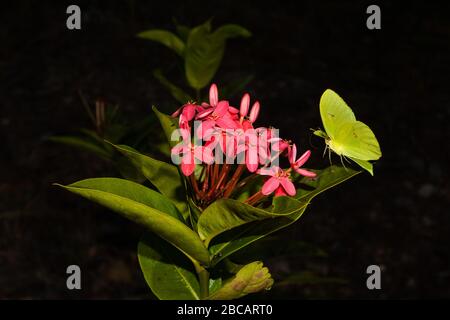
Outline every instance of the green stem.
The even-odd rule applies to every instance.
[[[200,287],[200,299],[204,299],[208,297],[209,295],[209,272],[203,267],[198,263],[194,263],[195,269],[198,276]]]

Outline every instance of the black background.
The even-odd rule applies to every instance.
[[[287,241],[305,241],[316,245],[328,253],[328,258],[279,257],[266,261],[277,280],[307,268],[323,276],[345,278],[346,284],[329,284],[276,286],[258,298],[372,298],[376,299],[450,297],[449,209],[450,189],[448,180],[449,100],[448,88],[450,29],[448,10],[441,2],[412,2],[378,1],[382,14],[382,30],[366,29],[366,8],[371,2],[339,1],[246,2],[240,1],[76,1],[82,11],[82,31],[71,31],[66,28],[66,8],[70,3],[62,1],[21,1],[2,3],[0,37],[0,298],[88,298],[152,298],[136,263],[135,248],[142,229],[102,208],[52,187],[53,182],[68,183],[85,178],[111,175],[114,171],[94,156],[44,140],[47,136],[90,126],[76,92],[81,89],[91,100],[101,97],[122,107],[130,118],[138,119],[151,114],[150,105],[155,104],[167,111],[177,108],[169,95],[151,75],[154,68],[173,64],[178,57],[160,45],[134,37],[138,31],[153,28],[173,28],[172,17],[192,27],[213,16],[213,27],[226,23],[239,23],[253,32],[252,38],[231,40],[228,44],[223,63],[215,80],[218,85],[239,74],[251,73],[255,75],[247,90],[261,101],[262,110],[259,124],[279,126],[282,135],[294,139],[303,149],[311,148],[313,152],[311,167],[326,167],[321,141],[311,138],[309,128],[320,126],[318,102],[323,89],[332,88],[342,95],[363,122],[367,122],[377,135],[384,155],[375,168],[375,177],[363,174],[316,199],[302,220],[281,235]],[[79,264],[83,273],[83,291],[67,291],[65,268],[70,264]],[[382,266],[382,291],[367,291],[365,268],[373,263]]]

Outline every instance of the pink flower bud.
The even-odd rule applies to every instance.
[[[212,106],[216,106],[218,103],[218,90],[216,84],[213,83],[210,88],[209,93],[209,98],[211,107]]]
[[[260,109],[260,104],[258,101],[254,103],[250,112],[249,121],[252,123],[254,123],[258,117]]]
[[[246,93],[242,98],[240,105],[240,113],[241,117],[243,117],[247,116],[249,110],[250,102],[250,97],[248,93]]]

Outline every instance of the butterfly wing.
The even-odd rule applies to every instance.
[[[356,122],[346,123],[338,128],[334,139],[332,139],[333,145],[336,150],[333,150],[337,153],[342,155],[360,160],[376,160],[380,158],[382,153],[381,152],[379,144],[372,130],[365,124],[359,121],[354,121]]]
[[[372,176],[374,175],[373,172],[373,167],[372,163],[369,162],[364,160],[360,160],[355,158],[349,157],[350,159],[356,163],[365,170],[369,172]]]
[[[322,95],[320,101],[320,112],[325,131],[330,138],[335,139],[338,128],[342,127],[345,123],[352,122],[356,121],[355,115],[351,109],[337,93],[330,89],[327,89]]]

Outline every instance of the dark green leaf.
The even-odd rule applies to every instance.
[[[92,141],[87,138],[76,136],[53,136],[48,138],[49,141],[60,143],[78,148],[92,153],[104,159],[111,160],[112,156],[113,156],[108,150],[104,148],[104,146],[96,142]]]
[[[296,198],[303,201],[309,201],[315,196],[330,188],[335,186],[360,173],[362,171],[357,171],[350,168],[346,168],[339,166],[334,165],[322,170],[310,170],[317,173],[317,178],[313,179],[302,177],[299,180],[301,187],[297,191]]]
[[[178,144],[180,142],[176,141],[172,141],[172,135],[174,131],[178,129],[178,123],[177,119],[163,113],[159,111],[158,110],[154,105],[152,108],[160,122],[161,125],[167,140],[170,146],[172,147]]]
[[[177,86],[175,85],[171,82],[163,75],[161,70],[159,69],[158,69],[153,72],[154,77],[165,87],[178,102],[182,104],[186,104],[187,102],[192,100],[192,98],[187,93]]]
[[[141,38],[150,40],[161,43],[176,52],[181,57],[184,55],[185,45],[181,39],[171,32],[164,30],[155,29],[151,30],[147,30],[136,35]]]
[[[240,36],[245,37],[250,36],[249,30],[236,25],[226,25],[219,28],[212,34],[209,20],[208,22],[192,29],[189,34],[185,52],[185,67],[186,77],[191,87],[198,90],[202,89],[211,82],[219,67],[224,54],[226,40],[232,38]]]
[[[218,38],[226,40],[227,39],[241,37],[247,38],[251,36],[252,35],[250,31],[243,27],[235,24],[228,24],[220,27],[214,32],[214,36]]]
[[[254,79],[254,75],[249,75],[242,77],[235,80],[222,87],[222,90],[220,90],[220,96],[228,97],[232,97],[238,93],[244,90],[250,82]]]

